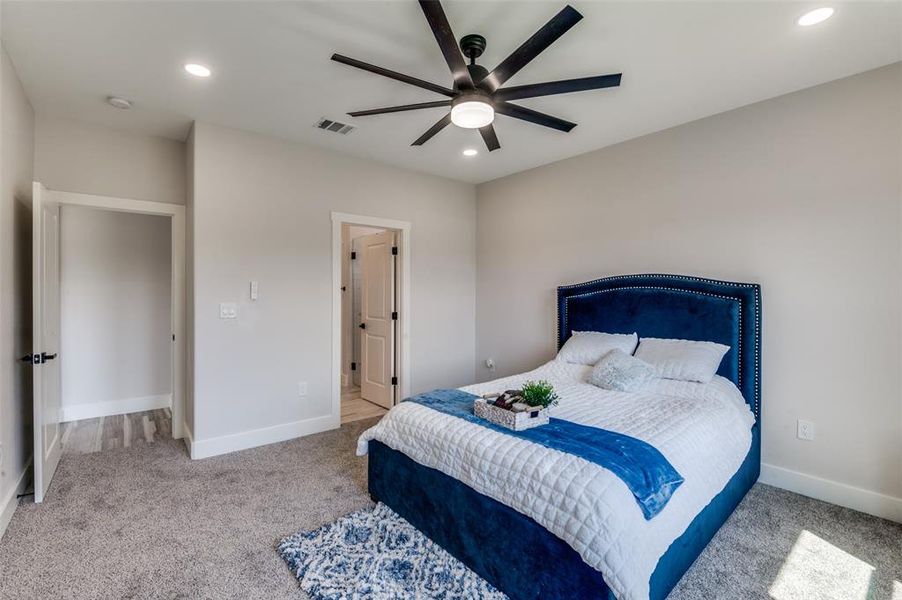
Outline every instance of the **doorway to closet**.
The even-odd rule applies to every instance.
[[[172,405],[171,322],[171,242],[170,219],[164,216],[127,213],[87,207],[62,205],[60,211],[60,294],[61,300],[60,355],[66,357],[61,363],[61,396],[62,450],[64,455],[99,452],[115,448],[140,446],[171,438]]]
[[[34,423],[34,480],[35,502],[44,501],[54,473],[64,454],[92,452],[153,442],[162,438],[183,437],[185,377],[185,233],[184,206],[49,190],[36,181],[33,190],[33,352],[22,359],[30,363],[33,373]]]

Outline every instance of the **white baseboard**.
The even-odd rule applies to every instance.
[[[190,456],[193,458],[192,449],[194,444],[193,433],[187,423],[183,422],[182,426],[183,438],[185,441],[186,448]]]
[[[902,499],[872,491],[798,472],[768,464],[762,462],[759,482],[780,488],[886,519],[902,523]]]
[[[30,471],[32,461],[30,458],[26,463],[15,485],[0,502],[0,538],[1,540],[13,515],[18,505],[18,495],[24,492],[26,485],[26,477]]]
[[[206,458],[232,452],[284,441],[336,428],[336,419],[330,415],[314,418],[212,438],[191,441],[191,459],[197,459]]]
[[[172,394],[157,395],[133,398],[115,401],[71,405],[62,407],[60,413],[60,422],[66,422],[101,417],[166,408],[172,408]]]

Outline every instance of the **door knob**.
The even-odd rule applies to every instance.
[[[57,357],[57,353],[50,354],[42,352],[41,355],[41,360],[42,362],[46,362],[54,359]]]
[[[360,323],[359,326],[360,329],[366,329],[366,324],[364,323]]]

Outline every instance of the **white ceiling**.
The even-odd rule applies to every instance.
[[[508,82],[513,85],[623,71],[621,88],[517,101],[526,106],[579,123],[569,135],[498,115],[495,127],[503,148],[489,155],[476,131],[448,127],[421,148],[408,145],[444,114],[441,109],[350,119],[345,111],[441,99],[439,95],[329,61],[333,51],[449,86],[450,74],[416,1],[366,2],[134,2],[32,2],[3,0],[2,39],[36,111],[184,140],[191,120],[203,120],[295,140],[469,182],[485,181],[775,96],[902,60],[902,2],[610,2],[571,0],[585,18]],[[491,69],[562,7],[566,1],[469,2],[447,0],[444,7],[457,38],[473,32],[487,36],[488,47],[480,62]],[[835,17],[817,26],[802,29],[793,23],[800,14],[825,3],[836,7]],[[350,122],[360,128],[346,137],[313,128],[313,123],[321,116]],[[210,80],[193,79],[180,68],[185,61],[203,62],[214,70]],[[123,112],[104,103],[110,93],[134,100],[134,108]],[[462,148],[479,148],[479,156],[464,158]]]

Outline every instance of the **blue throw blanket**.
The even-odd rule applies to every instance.
[[[634,496],[646,519],[650,520],[664,508],[675,490],[683,483],[683,478],[657,449],[647,443],[632,437],[602,429],[583,425],[560,419],[551,418],[549,424],[522,431],[511,430],[478,417],[473,413],[473,403],[477,396],[455,389],[440,389],[414,396],[405,400],[417,403],[446,414],[458,417],[508,435],[524,439],[549,448],[577,456],[611,471],[625,483]]]

